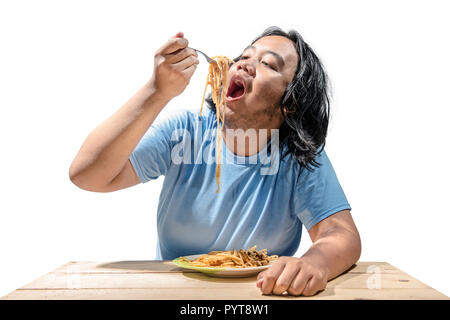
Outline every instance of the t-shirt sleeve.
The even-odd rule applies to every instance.
[[[316,161],[322,164],[318,167],[313,167],[313,171],[309,171],[305,168],[302,168],[297,181],[295,193],[295,205],[294,203],[295,213],[308,230],[322,220],[333,214],[346,209],[351,209],[343,190],[337,178],[336,174],[324,149],[316,157]]]
[[[180,130],[188,130],[189,111],[183,109],[170,116],[166,116],[162,119],[157,119],[151,126],[142,138],[129,158],[132,165],[142,184],[166,174],[172,163],[171,158],[171,153],[173,146],[179,142],[180,138],[182,139],[182,135],[176,132]]]

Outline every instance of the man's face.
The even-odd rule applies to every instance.
[[[281,98],[287,87],[294,77],[298,61],[298,55],[293,42],[286,37],[278,36],[268,36],[260,39],[243,51],[241,59],[230,67],[227,82],[228,91],[227,91],[225,115],[225,127],[236,129],[240,128],[245,130],[250,128],[259,129],[279,128],[283,120],[280,109]]]

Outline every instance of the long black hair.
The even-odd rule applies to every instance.
[[[329,124],[330,104],[329,84],[328,77],[320,60],[298,32],[294,30],[286,32],[278,27],[274,26],[268,28],[259,36],[253,40],[252,44],[261,38],[274,35],[286,37],[294,43],[299,59],[294,78],[287,87],[281,98],[280,107],[284,120],[279,130],[280,146],[286,145],[287,149],[282,158],[291,153],[300,164],[309,170],[320,165],[315,159],[316,155],[322,151],[325,146],[325,141]],[[205,100],[211,110],[215,111],[215,106],[210,93]],[[233,60],[239,61],[241,56]]]

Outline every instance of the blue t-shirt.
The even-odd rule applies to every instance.
[[[164,120],[155,122],[145,134],[131,155],[130,160],[141,182],[145,183],[162,175],[165,177],[159,200],[157,215],[157,227],[158,235],[156,259],[173,259],[180,256],[205,253],[215,250],[247,249],[256,245],[258,250],[267,248],[270,255],[293,256],[297,250],[300,242],[303,223],[307,230],[323,219],[342,210],[351,209],[330,162],[324,150],[315,158],[322,165],[310,171],[301,166],[291,154],[281,159],[284,151],[271,142],[258,153],[248,157],[236,156],[222,140],[220,190],[217,194],[215,151],[216,153],[217,122],[215,113],[205,107],[202,115],[188,110],[180,111]]]

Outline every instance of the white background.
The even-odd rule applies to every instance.
[[[103,261],[153,259],[155,254],[157,201],[163,178],[119,192],[100,194],[83,191],[71,184],[68,174],[70,164],[86,136],[99,124],[124,104],[151,76],[154,52],[176,32],[183,31],[193,47],[214,55],[237,56],[245,46],[268,26],[276,25],[284,29],[297,29],[322,59],[333,85],[332,117],[326,149],[353,209],[352,214],[361,234],[363,246],[361,261],[386,261],[445,294],[450,296],[449,230],[449,154],[448,147],[450,47],[448,37],[450,26],[446,1],[249,1],[223,1],[216,4],[212,1],[126,1],[1,1],[0,8],[0,135],[1,142],[0,215],[0,297],[69,261],[88,260]],[[184,93],[172,101],[164,112],[199,107],[206,77],[206,63],[202,62]],[[305,253],[311,242],[305,230],[297,256]]]

